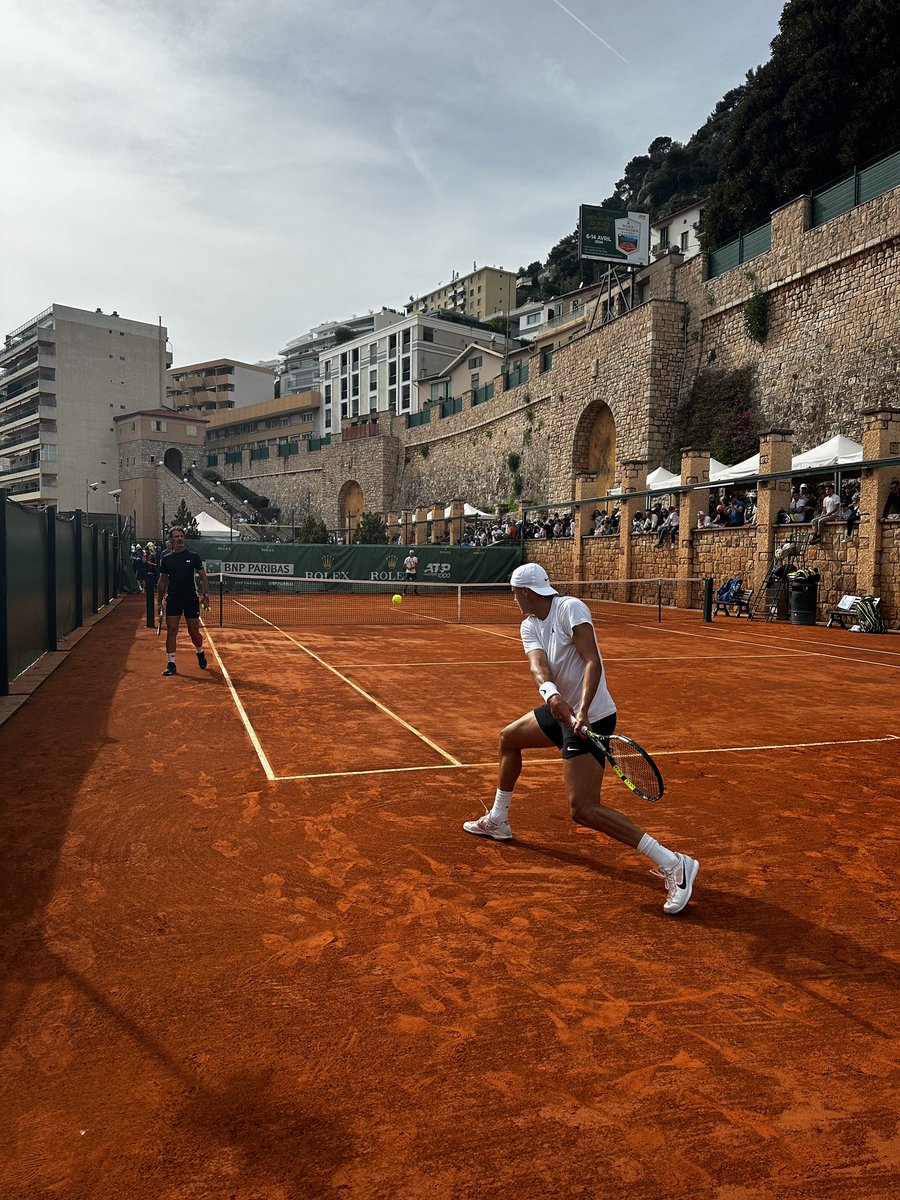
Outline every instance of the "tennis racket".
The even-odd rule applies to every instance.
[[[159,605],[159,612],[156,630],[156,635],[159,636],[163,626],[165,614],[165,604],[164,602]]]
[[[583,726],[577,732],[594,743],[623,784],[636,794],[651,802],[657,802],[664,794],[664,785],[660,771],[651,756],[639,745],[627,736],[614,734],[604,737],[596,733],[587,726]]]

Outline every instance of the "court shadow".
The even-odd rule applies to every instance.
[[[877,982],[894,995],[900,993],[900,967],[889,958],[865,947],[848,935],[814,923],[768,901],[714,888],[704,887],[697,903],[690,907],[692,924],[725,932],[748,942],[750,959],[757,968],[802,991],[814,999],[881,1038],[893,1038],[894,1031],[879,1027],[859,1014],[851,999],[842,1004],[810,986],[816,981],[867,986]]]
[[[653,875],[651,865],[645,869],[635,868],[622,868],[611,863],[605,863],[593,856],[578,854],[551,846],[516,837],[506,845],[523,849],[544,857],[588,870],[605,878],[612,878],[643,886],[655,893],[659,893],[660,883]]]

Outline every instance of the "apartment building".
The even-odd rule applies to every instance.
[[[501,268],[485,267],[478,269],[473,263],[473,271],[465,275],[453,272],[449,283],[441,285],[424,295],[417,297],[410,296],[406,309],[407,314],[420,315],[445,312],[461,314],[474,319],[484,320],[495,315],[509,313],[516,305],[516,293],[517,277],[515,273],[506,271]]]
[[[248,364],[235,360],[226,358],[169,369],[167,384],[167,404],[178,412],[212,413],[266,402],[274,397],[276,376],[275,371],[265,366]]]
[[[269,460],[275,466],[284,463],[288,466],[296,465],[289,461],[299,454],[302,443],[317,435],[321,421],[321,395],[316,391],[308,391],[300,394],[284,396],[229,412],[221,411],[209,415],[206,432],[204,461],[197,466],[219,470],[228,467],[238,474],[251,463]]]
[[[699,236],[702,218],[703,202],[698,202],[651,224],[650,229],[651,254],[655,257],[660,257],[672,249],[680,251],[686,260],[693,257],[701,251]]]
[[[422,380],[440,375],[470,344],[492,348],[503,347],[505,338],[490,326],[452,314],[430,317],[400,314],[385,308],[376,318],[373,332],[324,352],[320,358],[322,405],[322,436],[340,431],[342,420],[366,417],[382,412],[410,413],[419,411],[420,396],[416,385]]]
[[[342,322],[329,322],[313,328],[308,333],[291,340],[280,353],[285,360],[281,376],[281,395],[294,394],[319,389],[319,359],[321,354],[337,344],[339,330],[346,330],[357,337],[373,331],[375,323],[374,311],[360,317],[354,316]]]
[[[143,408],[157,408],[164,402],[166,370],[170,363],[165,327],[121,318],[117,313],[92,312],[54,304],[7,335],[0,356],[0,485],[20,502],[37,505],[55,504],[62,512],[82,509],[102,513],[116,512],[116,498],[108,494],[119,487],[117,435],[114,417]]]

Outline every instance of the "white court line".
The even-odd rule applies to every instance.
[[[656,753],[655,757],[717,754],[766,751],[880,743],[900,740],[900,735],[861,739],[850,739],[803,743],[762,745],[661,751]],[[276,782],[369,775],[378,775],[439,770],[478,769],[496,767],[496,759],[488,762],[468,763],[456,763],[450,767],[443,764],[417,767],[390,768],[284,776],[276,777]],[[559,759],[555,757],[529,760],[529,767],[544,765],[558,765]]]
[[[212,649],[233,699],[240,717],[243,723],[265,773],[269,781],[275,781],[277,778],[262,747],[232,682],[229,674],[214,642],[208,625],[204,624],[207,639]]]
[[[857,658],[839,654],[827,654],[821,651],[810,651],[799,649],[795,651],[786,651],[786,653],[810,657],[825,657],[845,662],[858,662],[874,668],[900,669],[900,664],[884,663],[864,658]],[[674,635],[700,638],[709,641],[716,641],[723,642],[733,645],[733,640],[729,638],[715,637],[706,634],[668,628],[662,625],[652,625],[648,627],[658,631]],[[766,648],[771,644],[743,639],[744,644],[754,645]]]
[[[285,638],[302,650],[315,661],[328,670],[385,714],[412,733],[450,763],[457,767],[462,765],[452,756],[425,735],[380,702],[317,655],[314,652],[273,623],[242,602],[234,602],[281,634]]]
[[[868,654],[882,654],[889,655],[893,657],[900,657],[900,649],[896,650],[889,650],[872,647],[854,642],[851,649]],[[809,644],[827,646],[833,649],[843,649],[837,642],[811,638],[805,640],[804,644]],[[773,632],[771,636],[781,641],[787,640],[783,634]]]
[[[757,661],[766,658],[794,657],[792,653],[785,651],[769,654],[700,655],[620,656],[613,656],[603,653],[603,663],[618,662],[666,662],[678,665],[693,661],[719,661],[724,659]],[[366,662],[336,664],[343,669],[361,669],[370,667],[381,669],[404,669],[414,667],[457,666],[528,665],[524,656],[510,660],[481,660],[461,661],[453,659],[430,662],[411,662],[407,661],[379,663]]]

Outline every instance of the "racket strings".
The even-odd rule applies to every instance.
[[[639,748],[613,735],[609,740],[608,747],[611,756],[624,775],[645,795],[658,797],[661,791],[659,777],[655,768]]]

